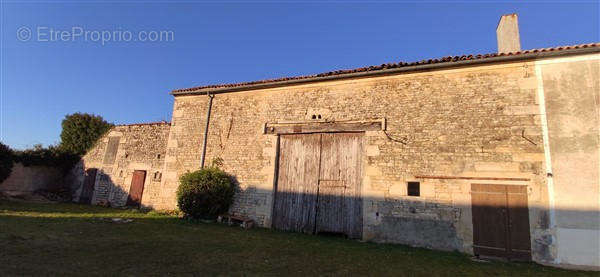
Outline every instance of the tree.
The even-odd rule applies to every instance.
[[[100,116],[84,113],[73,113],[75,114],[66,115],[64,120],[62,122],[61,142],[60,147],[67,152],[77,155],[84,155],[86,151],[90,149],[100,137],[108,131],[114,125],[107,122]]]
[[[4,181],[5,179],[9,177],[12,170],[13,164],[13,154],[11,149],[6,145],[0,142],[0,183]]]

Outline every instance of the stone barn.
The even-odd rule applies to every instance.
[[[149,123],[115,126],[101,138],[91,150],[87,152],[81,161],[74,169],[73,179],[74,202],[118,206],[128,205],[132,206],[149,205],[160,199],[162,174],[165,162],[166,146],[170,128],[170,124],[166,122]]]
[[[81,162],[78,197],[93,203],[137,204],[158,209],[175,209],[178,179],[184,172],[196,170],[218,157],[223,160],[222,168],[237,178],[240,187],[230,213],[253,219],[259,226],[308,233],[335,233],[367,241],[398,243],[517,260],[532,260],[544,264],[600,269],[600,47],[598,43],[521,51],[516,15],[502,17],[497,31],[500,53],[446,57],[410,63],[397,63],[324,73],[317,75],[180,89],[170,92],[175,98],[171,123],[124,126],[115,127]],[[104,185],[113,182],[113,190]]]

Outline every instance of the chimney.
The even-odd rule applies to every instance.
[[[498,53],[516,52],[521,50],[520,41],[518,22],[518,17],[516,13],[515,13],[502,16],[498,24],[496,32],[497,33],[497,37]]]

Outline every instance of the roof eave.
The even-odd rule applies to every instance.
[[[208,88],[191,91],[171,91],[170,94],[174,96],[216,94],[242,91],[263,89],[302,84],[318,82],[336,80],[387,75],[419,71],[426,71],[483,64],[501,62],[506,62],[554,57],[561,56],[587,54],[600,52],[600,47],[583,48],[559,50],[500,56],[487,58],[449,62],[426,64],[379,70],[341,74],[337,75],[312,77],[301,79],[294,79],[282,81],[268,82],[256,84],[216,88]]]

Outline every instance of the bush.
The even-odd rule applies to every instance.
[[[7,146],[4,144],[0,142],[0,183],[10,176],[11,171],[12,173],[13,161],[13,153],[11,149]]]
[[[68,152],[60,147],[54,146],[49,146],[45,148],[41,145],[35,145],[33,148],[14,152],[14,161],[22,164],[27,167],[32,166],[45,166],[59,168],[65,176],[71,168],[78,162],[79,156],[75,154]]]
[[[196,219],[214,219],[220,214],[227,212],[233,201],[235,190],[231,177],[223,171],[215,167],[211,167],[184,174],[180,179],[180,184],[177,191],[178,208],[188,217]]]
[[[75,114],[66,115],[64,120],[62,122],[62,131],[60,135],[61,141],[60,147],[66,152],[78,155],[84,155],[86,151],[90,149],[100,137],[110,129],[114,125],[107,122],[100,116],[84,113],[73,113]]]

